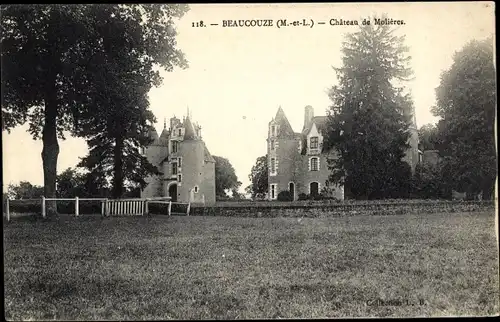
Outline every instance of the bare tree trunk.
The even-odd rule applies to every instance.
[[[44,196],[47,198],[56,198],[56,192],[57,163],[59,152],[59,148],[57,136],[57,111],[58,107],[57,94],[57,88],[56,84],[59,67],[59,61],[56,50],[57,46],[57,36],[52,23],[48,33],[49,41],[48,52],[45,63],[46,74],[45,81],[45,93],[44,102],[45,106],[44,115],[44,124],[42,134],[43,149],[41,154],[42,158],[44,175]],[[46,205],[47,217],[57,217],[57,205],[56,201],[49,201]],[[51,7],[51,22],[56,22],[58,17],[58,12]]]
[[[121,198],[123,195],[124,176],[123,169],[123,153],[124,143],[123,138],[115,138],[114,157],[114,169],[113,192],[113,198]]]
[[[57,163],[59,152],[59,147],[57,137],[57,129],[56,125],[57,119],[57,103],[56,94],[55,77],[52,79],[47,79],[48,85],[46,90],[45,109],[44,116],[45,120],[42,134],[43,148],[41,155],[42,156],[44,176],[44,196],[47,198],[56,198],[56,187]],[[50,217],[57,215],[56,201],[49,201],[46,206],[47,214]]]

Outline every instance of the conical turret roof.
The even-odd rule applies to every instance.
[[[294,136],[294,132],[283,110],[280,105],[278,110],[274,119],[274,121],[278,124],[280,128],[280,132],[278,136]]]
[[[153,127],[155,126],[150,126],[148,132],[148,136],[154,141],[155,141],[159,138],[155,128]]]
[[[184,136],[184,140],[192,140],[196,138],[194,127],[189,117],[190,116],[187,116],[184,121],[184,125],[185,131]]]

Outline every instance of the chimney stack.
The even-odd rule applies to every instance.
[[[311,124],[314,116],[314,110],[312,106],[309,105],[305,107],[304,116],[304,125],[303,130],[307,129]]]

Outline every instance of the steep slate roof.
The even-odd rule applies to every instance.
[[[311,124],[308,128],[304,129],[304,133],[305,135],[309,134],[309,133],[312,128],[312,124],[315,124],[319,132],[320,131],[323,135],[326,129],[328,118],[328,116],[316,116],[314,117],[313,118]]]
[[[169,133],[167,129],[165,128],[164,128],[158,140],[158,144],[164,146],[168,146],[169,137]]]
[[[293,137],[295,133],[294,132],[283,110],[280,105],[274,120],[278,124],[279,128],[278,138],[279,137]]]
[[[216,162],[214,158],[213,158],[205,144],[204,145],[204,161],[208,162],[212,162],[214,163]]]
[[[184,140],[194,140],[195,138],[196,137],[194,128],[189,116],[187,116],[184,121],[185,134],[184,135]]]
[[[154,126],[150,126],[148,131],[148,135],[153,141],[154,142],[159,139],[157,131],[155,130]]]

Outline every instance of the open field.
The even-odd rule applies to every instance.
[[[258,318],[326,317],[492,315],[499,312],[498,253],[493,212],[471,213],[447,213],[394,216],[353,216],[329,218],[264,218],[155,216],[119,218],[79,217],[63,217],[59,223],[49,222],[14,221],[4,226],[5,298],[6,319],[71,319],[88,320]]]

